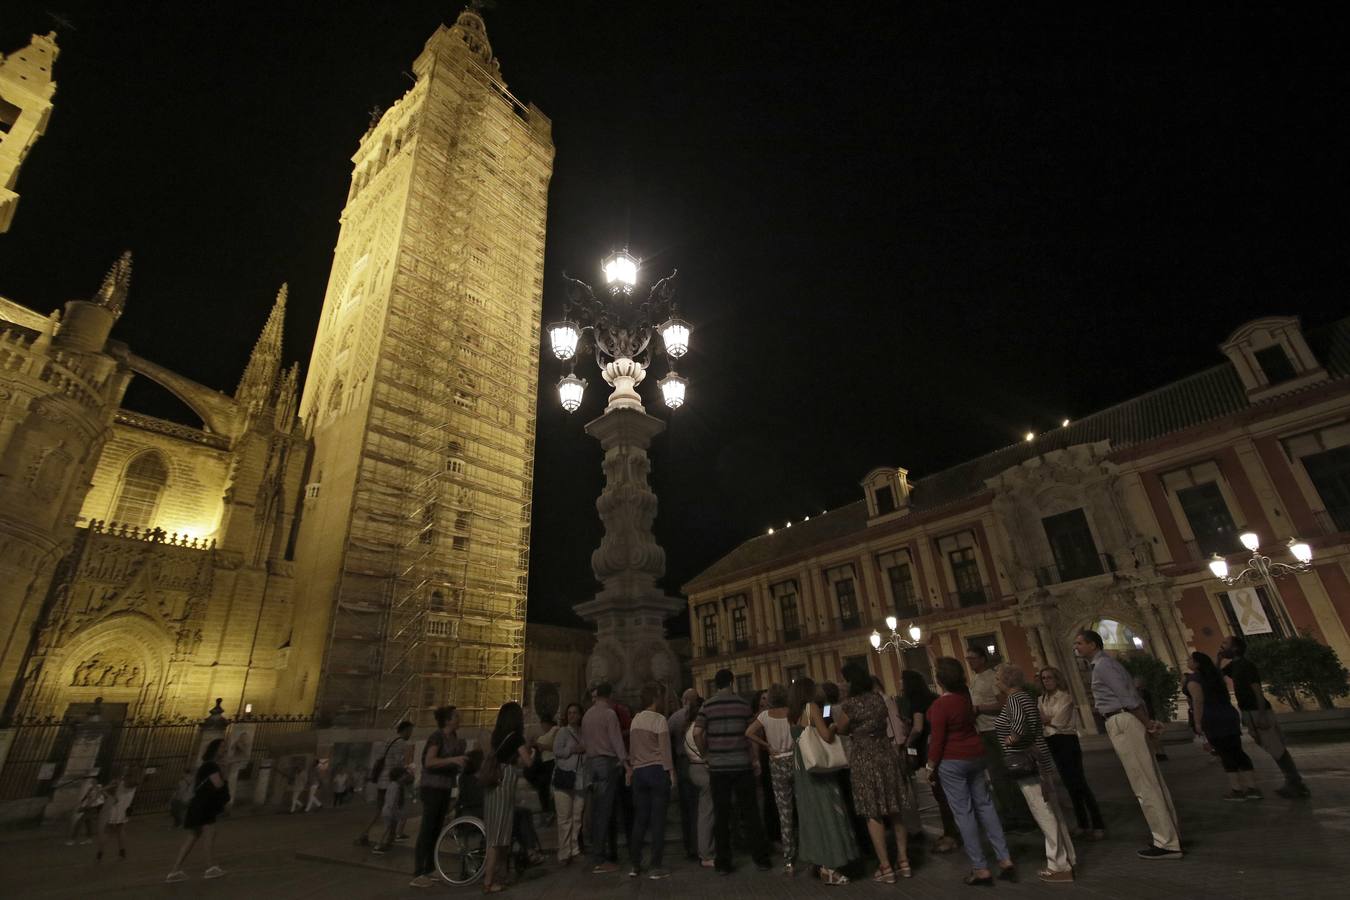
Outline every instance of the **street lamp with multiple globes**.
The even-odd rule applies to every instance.
[[[1292,537],[1286,545],[1296,562],[1292,564],[1275,562],[1260,552],[1260,538],[1255,532],[1244,532],[1239,538],[1244,547],[1252,553],[1246,568],[1237,574],[1230,576],[1228,561],[1222,556],[1215,552],[1208,564],[1215,577],[1231,586],[1246,583],[1262,583],[1273,589],[1272,578],[1311,571],[1312,549],[1308,543]]]
[[[1270,557],[1260,552],[1260,536],[1251,531],[1240,534],[1239,538],[1244,547],[1252,554],[1245,568],[1231,576],[1227,560],[1216,552],[1207,564],[1215,577],[1231,587],[1243,584],[1264,585],[1270,593],[1272,600],[1280,596],[1273,579],[1310,571],[1313,552],[1309,543],[1291,537],[1286,546],[1295,560],[1294,564],[1272,561]]]
[[[885,637],[875,629],[870,636],[869,640],[873,648],[878,654],[882,654],[889,649],[894,649],[898,662],[903,670],[904,664],[902,649],[912,649],[921,645],[921,629],[917,624],[911,623],[907,630],[909,637],[904,637],[897,631],[898,621],[895,616],[888,616],[885,621],[890,632],[889,637]]]
[[[679,662],[666,637],[663,622],[685,608],[683,599],[666,595],[656,582],[665,574],[665,556],[652,531],[658,503],[648,481],[650,441],[666,426],[647,413],[636,388],[644,379],[657,351],[666,357],[668,374],[658,382],[665,404],[675,410],[684,404],[688,381],[675,371],[675,362],[688,352],[691,326],[678,315],[675,299],[675,272],[643,291],[639,289],[640,261],[624,249],[603,261],[604,284],[598,290],[569,275],[562,319],[547,326],[549,349],[568,368],[558,385],[560,403],[569,414],[580,408],[587,381],[575,375],[576,358],[592,352],[605,380],[613,389],[603,414],[584,427],[602,445],[605,485],[596,504],[604,529],[600,545],[591,555],[592,572],[602,588],[594,597],[575,606],[576,613],[596,626],[596,643],[586,666],[588,683],[610,682],[616,699],[636,704],[644,684],[653,680],[675,687],[679,678]]]
[[[673,410],[683,406],[689,381],[677,372],[674,364],[688,352],[691,325],[679,317],[675,296],[676,271],[652,285],[643,299],[637,295],[640,261],[624,249],[603,260],[602,267],[606,283],[598,298],[592,286],[565,274],[568,285],[562,319],[547,326],[552,353],[570,368],[557,384],[561,403],[569,414],[579,408],[587,382],[575,374],[575,361],[591,351],[606,382],[613,388],[607,409],[643,407],[635,389],[644,379],[653,357],[653,338],[658,338],[667,361],[668,374],[658,382],[665,404]]]

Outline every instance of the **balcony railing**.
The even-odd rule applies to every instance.
[[[949,607],[963,608],[983,605],[989,603],[989,595],[987,585],[961,591],[949,592]]]
[[[710,644],[705,644],[700,647],[699,654],[702,657],[712,657],[721,655],[722,651],[721,647],[719,643],[714,643]]]
[[[784,628],[779,634],[781,642],[785,643],[798,641],[802,639],[802,629],[798,626],[794,626],[789,628]]]
[[[750,647],[750,639],[747,637],[743,637],[737,638],[732,642],[732,648],[733,652],[742,652],[748,650]]]
[[[860,613],[855,612],[851,614],[843,615],[835,620],[836,630],[843,631],[861,628],[863,624]]]
[[[1053,565],[1037,567],[1036,573],[1038,586],[1044,587],[1116,572],[1115,559],[1109,554],[1100,554],[1072,568]]]

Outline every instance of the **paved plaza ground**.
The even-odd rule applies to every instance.
[[[1291,802],[1273,796],[1280,779],[1272,760],[1250,747],[1267,800],[1234,804],[1220,799],[1226,784],[1219,766],[1190,745],[1175,746],[1165,770],[1180,812],[1186,858],[1178,862],[1146,862],[1133,854],[1146,843],[1144,823],[1113,754],[1108,749],[1088,752],[1089,777],[1107,817],[1108,841],[1079,844],[1078,882],[1068,887],[1036,883],[1035,870],[1044,862],[1039,837],[1013,837],[1013,852],[1024,876],[1020,885],[999,884],[994,892],[1005,898],[1067,892],[1079,896],[1163,898],[1186,892],[1212,898],[1308,898],[1344,894],[1344,877],[1350,870],[1350,738],[1294,743],[1293,751],[1313,791],[1312,800]],[[151,898],[380,898],[477,892],[479,888],[439,886],[420,892],[408,887],[412,849],[401,847],[382,859],[352,846],[352,838],[370,811],[361,804],[355,808],[304,815],[260,815],[224,821],[219,829],[218,852],[228,876],[215,881],[202,881],[203,857],[190,860],[188,883],[166,884],[162,881],[183,833],[169,828],[166,816],[133,818],[129,826],[130,858],[94,863],[92,846],[67,847],[51,830],[0,832],[0,898],[124,897]],[[746,858],[732,877],[721,877],[685,861],[677,841],[670,847],[674,876],[665,881],[591,875],[584,867],[559,868],[553,863],[534,870],[505,894],[523,900],[639,896],[656,900],[717,892],[726,900],[761,897],[788,900],[841,892],[851,896],[961,897],[972,893],[958,881],[967,869],[965,855],[916,856],[916,877],[895,886],[859,882],[834,890],[805,875],[757,872]]]

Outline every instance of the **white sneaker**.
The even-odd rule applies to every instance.
[[[169,883],[179,882],[188,880],[188,876],[185,871],[180,869],[169,873],[165,880]]]
[[[210,866],[203,874],[203,878],[208,879],[223,877],[226,873],[220,866]]]

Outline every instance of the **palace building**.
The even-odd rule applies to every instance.
[[[134,299],[130,253],[117,260],[99,289],[48,316],[0,297],[0,693],[5,719],[57,715],[102,698],[106,718],[201,716],[222,696],[227,713],[310,714],[347,726],[384,726],[408,716],[425,725],[434,706],[454,701],[470,725],[487,721],[501,703],[522,695],[539,337],[547,198],[553,155],[550,120],[508,92],[479,14],[468,9],[432,35],[413,64],[415,84],[361,137],[310,364],[304,375],[280,356],[288,289],[282,286],[234,394],[226,394],[159,366],[115,338],[115,323]],[[12,215],[14,178],[51,110],[51,35],[0,61],[0,231]],[[201,421],[197,428],[122,409],[127,384],[146,377],[176,395]],[[20,95],[9,77],[20,68],[33,77]]]
[[[1244,324],[1221,347],[1225,362],[1157,390],[955,467],[913,479],[904,468],[877,468],[863,479],[858,501],[744,542],[687,584],[696,687],[709,690],[716,669],[731,668],[743,694],[803,675],[838,682],[842,664],[864,660],[895,690],[902,666],[928,674],[936,656],[962,657],[967,645],[983,646],[1031,672],[1046,664],[1081,673],[1070,646],[1076,630],[1094,626],[1114,652],[1151,654],[1175,667],[1194,649],[1213,654],[1226,633],[1310,634],[1350,661],[1350,317],[1305,334],[1297,318],[1271,317]],[[1313,546],[1311,569],[1241,593],[1215,578],[1206,563],[1218,552],[1240,570],[1248,554],[1238,540],[1245,530],[1259,535],[1263,554],[1294,564],[1285,543],[1296,536]],[[921,626],[923,647],[874,653],[868,637],[889,616]],[[1087,721],[1092,717],[1082,679],[1070,679]]]

